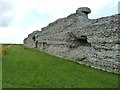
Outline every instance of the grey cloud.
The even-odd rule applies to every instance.
[[[0,27],[6,27],[11,23],[12,19],[12,16],[11,18],[9,17],[5,17],[1,19],[0,20]]]
[[[9,12],[12,11],[13,7],[11,3],[8,1],[6,0],[2,1],[4,0],[0,1],[0,27],[5,27],[9,26],[10,22],[11,24],[12,18],[14,16],[8,15],[7,16],[8,12]],[[12,13],[13,12],[11,12],[11,13]]]
[[[12,5],[10,3],[6,2],[2,2],[1,4],[0,2],[0,14],[3,14],[8,11],[12,10]]]

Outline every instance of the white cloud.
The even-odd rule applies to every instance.
[[[4,27],[0,28],[0,43],[22,43],[25,37],[26,38],[28,35],[29,34],[32,32],[34,31],[32,30],[36,28],[30,28],[26,30],[26,29],[21,30],[17,28],[7,28]]]
[[[28,34],[37,29],[41,30],[39,29],[42,27],[48,25],[48,23],[49,23],[59,18],[64,17],[70,14],[75,12],[77,8],[82,7],[87,7],[91,8],[92,12],[89,16],[93,18],[95,18],[99,17],[104,14],[105,16],[105,12],[103,12],[104,8],[105,10],[107,6],[109,8],[113,8],[112,7],[116,9],[119,0],[2,0],[0,1],[0,5],[2,4],[1,2],[3,2],[7,3],[7,7],[9,5],[10,8],[6,8],[5,4],[4,6],[0,8],[0,23],[4,24],[3,23],[4,20],[7,25],[6,25],[7,27],[1,27],[0,30],[0,43],[5,42],[9,42],[22,43],[23,39],[23,38],[27,37]],[[41,15],[39,16],[32,16],[30,13],[32,10],[36,12],[37,12],[38,15]],[[46,17],[39,17],[45,15],[49,17],[49,18],[50,19],[46,20]],[[31,19],[27,17],[33,17],[37,18],[34,20],[29,20]],[[6,23],[8,19],[9,22],[7,23]],[[31,24],[26,23],[24,22],[28,22]],[[44,20],[45,18],[45,22],[43,22]],[[10,18],[11,21],[9,21]],[[42,20],[39,19],[41,18]],[[38,18],[38,21],[37,19]],[[27,27],[24,27],[25,26]]]

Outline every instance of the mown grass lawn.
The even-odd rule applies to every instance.
[[[3,88],[117,88],[118,86],[118,75],[94,69],[91,68],[83,65],[77,64],[73,62],[69,61],[67,61],[63,59],[49,55],[45,53],[32,49],[23,49],[25,48],[21,45],[12,45],[11,48],[8,53],[4,56],[2,61],[3,67]]]

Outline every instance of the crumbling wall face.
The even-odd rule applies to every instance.
[[[118,35],[119,31],[117,26],[118,20],[117,16],[118,18],[117,14],[116,16],[110,17],[109,16],[109,21],[107,21],[108,17],[106,20],[106,23],[105,21],[100,24],[96,26],[93,25],[91,26],[95,28],[91,29],[95,31],[96,30],[96,32],[94,32],[92,36],[90,36],[88,40],[91,44],[92,48],[91,50],[92,50],[89,56],[90,56],[91,64],[92,65],[95,67],[99,68],[103,70],[110,71],[108,72],[120,73],[119,65],[120,61],[119,63],[117,55],[119,54],[118,51],[119,53],[119,48],[118,48],[120,44],[119,43]]]
[[[30,47],[31,48],[35,48],[35,42],[30,38],[29,40],[28,38],[24,40],[24,45]]]
[[[118,37],[119,33],[118,26],[118,16],[120,16],[119,14],[117,15],[110,16],[97,19],[88,19],[88,14],[92,11],[88,8],[82,7],[84,8],[80,8],[75,12],[77,13],[72,14],[65,18],[59,19],[54,22],[49,24],[48,26],[41,29],[41,31],[34,31],[33,33],[29,34],[27,38],[25,39],[24,40],[24,45],[25,45],[32,48],[36,48],[41,51],[43,51],[56,56],[73,61],[81,64],[85,64],[95,68],[104,70],[109,72],[120,73],[119,62],[120,64],[119,57],[119,48],[118,48],[120,45]]]
[[[25,46],[32,48],[37,48],[38,42],[37,37],[38,39],[38,35],[36,35],[40,32],[39,31],[35,31],[27,36],[29,37],[27,38],[25,38],[23,42]]]

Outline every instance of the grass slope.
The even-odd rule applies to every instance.
[[[24,49],[24,47],[20,45],[14,45],[10,48],[12,49],[3,57],[3,88],[35,88],[47,88],[45,87],[54,88],[61,88],[59,87],[66,88],[108,88],[114,88],[118,87],[118,75],[113,74],[94,69],[91,68],[86,66],[77,64],[73,62],[67,61],[57,57],[52,56],[42,52],[32,49]]]

